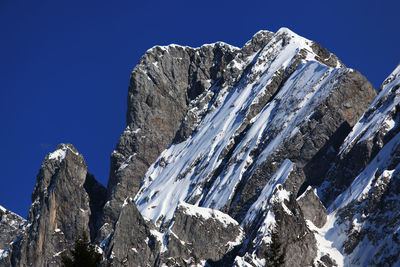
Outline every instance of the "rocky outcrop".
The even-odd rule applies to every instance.
[[[102,245],[107,257],[111,260],[113,266],[155,266],[162,243],[158,239],[157,231],[150,221],[145,221],[137,209],[135,204],[132,199],[127,198],[124,203],[114,230]]]
[[[0,207],[0,265],[1,263],[1,258],[7,258],[6,251],[2,256],[3,251],[7,249],[11,242],[17,237],[19,233],[23,231],[23,228],[26,222],[26,220],[14,213],[8,210],[1,206]]]
[[[197,264],[208,262],[212,265],[218,264],[221,265],[226,255],[243,241],[243,232],[239,224],[228,215],[216,210],[194,206],[183,202],[177,209],[170,228],[166,232],[166,236],[167,250],[162,256],[164,263],[168,265],[191,266]],[[174,259],[171,263],[171,258]]]
[[[297,201],[303,214],[305,219],[311,221],[315,226],[320,227],[324,226],[327,220],[326,209],[320,200],[314,189],[311,188],[313,187],[308,187],[304,193],[300,196],[297,199]]]
[[[70,144],[60,144],[54,152],[47,155],[38,174],[35,188],[32,197],[32,202],[27,221],[26,230],[17,237],[9,248],[10,266],[53,266],[60,265],[61,254],[68,249],[75,240],[83,231],[89,234],[95,233],[96,220],[101,209],[101,205],[105,198],[105,188],[98,184],[88,172],[83,156]]]
[[[289,209],[293,216],[284,216],[279,206],[269,206],[290,230],[278,229],[282,236],[277,237],[288,252],[283,254],[287,263],[294,263],[301,253],[308,251],[303,263],[310,265],[317,254],[315,240],[305,221],[313,216],[312,220],[320,226],[325,222],[323,216],[310,213],[321,213],[323,207],[318,198],[306,198],[318,211],[307,210],[306,219],[295,197],[309,185],[320,183],[333,162],[342,142],[376,94],[372,86],[359,72],[347,68],[333,55],[314,42],[305,39],[286,29],[281,29],[277,33],[259,32],[241,49],[218,43],[195,49],[173,45],[166,47],[155,47],[149,50],[132,73],[128,101],[127,126],[112,156],[112,171],[108,187],[108,201],[104,210],[101,240],[111,233],[120,208],[127,197],[133,197],[141,214],[152,220],[156,228],[164,234],[174,220],[175,210],[181,202],[219,210],[227,213],[241,223],[274,175],[287,159],[294,164],[293,170],[285,184],[285,190],[290,193]],[[264,244],[264,249],[246,245],[242,247],[241,254],[255,255],[268,254],[268,244]],[[252,230],[246,230],[247,240],[261,240],[263,235],[253,230],[262,227],[253,222]],[[182,246],[177,255],[189,254],[190,248]],[[169,235],[169,242],[180,245],[179,238]],[[298,241],[299,236],[306,237]]]

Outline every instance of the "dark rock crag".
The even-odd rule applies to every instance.
[[[60,144],[55,151],[47,156],[42,164],[32,196],[32,203],[26,225],[8,249],[9,261],[5,266],[59,266],[61,262],[61,254],[68,249],[78,236],[84,231],[91,237],[96,230],[96,220],[99,220],[102,203],[105,199],[105,188],[95,181],[93,177],[88,172],[83,156],[70,144]]]

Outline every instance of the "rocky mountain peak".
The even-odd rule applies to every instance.
[[[60,264],[60,254],[67,249],[83,231],[94,237],[101,210],[105,197],[105,188],[95,180],[88,172],[83,156],[70,144],[60,144],[55,151],[47,155],[42,164],[32,196],[32,203],[29,213],[27,223],[23,230],[19,232],[19,236],[8,249],[8,261],[13,265],[24,265],[44,266]]]
[[[89,174],[83,156],[70,144],[62,144],[44,158],[32,196],[32,205],[26,222],[8,213],[3,228],[13,234],[1,239],[2,250],[0,266],[49,266],[59,264],[61,254],[71,246],[76,236],[85,231],[103,254],[102,266],[247,266],[332,266],[399,265],[399,213],[396,209],[400,194],[399,171],[399,103],[400,65],[384,82],[378,95],[366,78],[355,70],[348,68],[334,55],[315,42],[302,37],[286,28],[281,28],[277,32],[259,31],[241,48],[219,42],[195,48],[177,45],[155,46],[146,51],[131,74],[128,92],[127,125],[111,155],[110,177],[106,189]]]

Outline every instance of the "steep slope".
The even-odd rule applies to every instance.
[[[322,241],[325,240],[338,250],[337,262],[346,266],[396,266],[400,265],[399,253],[400,249],[400,214],[399,210],[400,188],[400,146],[399,120],[398,111],[400,100],[399,96],[400,90],[400,66],[398,66],[390,76],[385,80],[379,93],[360,121],[355,126],[341,148],[338,161],[332,168],[331,173],[340,174],[340,171],[345,172],[350,179],[346,181],[349,185],[332,203],[328,209],[328,223],[320,233]],[[320,194],[323,199],[326,194],[328,200],[332,193],[332,184],[327,187],[327,182],[320,187]],[[353,158],[358,154],[358,161],[352,164],[359,167],[351,172],[347,169],[349,156]],[[335,187],[333,191],[338,192],[342,187]]]
[[[32,202],[27,221],[23,228],[10,246],[3,252],[1,266],[56,266],[61,264],[61,253],[67,250],[79,235],[84,231],[92,236],[96,231],[96,221],[100,220],[99,216],[105,197],[105,188],[95,181],[93,177],[88,172],[83,156],[70,144],[60,144],[55,151],[46,156],[38,175],[36,185],[32,195]]]
[[[265,255],[271,254],[271,234],[277,232],[273,239],[286,251],[281,251],[287,266],[297,263],[308,266],[317,255],[316,240],[308,227],[301,208],[296,199],[300,188],[304,182],[311,184],[317,180],[322,180],[335,158],[343,141],[375,96],[375,91],[369,82],[358,72],[347,68],[333,55],[315,43],[297,35],[283,27],[276,33],[260,31],[242,49],[219,43],[192,48],[171,45],[166,47],[155,47],[149,50],[132,73],[128,99],[127,126],[112,156],[112,167],[108,189],[108,201],[104,210],[102,230],[98,236],[100,241],[109,236],[112,243],[113,224],[130,220],[116,217],[125,199],[133,198],[141,214],[152,222],[164,240],[168,240],[172,227],[184,228],[185,221],[177,220],[180,206],[189,204],[224,212],[242,226],[246,236],[222,257],[212,259],[191,257],[197,262],[212,261],[227,264],[265,264]],[[168,255],[177,246],[161,248],[164,241],[160,241],[160,257]],[[307,201],[317,202],[315,206],[321,205],[318,196]],[[185,262],[190,254],[186,253],[178,261]],[[255,203],[264,203],[261,208],[254,208]],[[282,177],[283,170],[287,170],[287,175]]]

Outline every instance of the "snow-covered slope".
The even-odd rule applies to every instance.
[[[352,153],[352,149],[357,151],[357,146],[364,145],[375,147],[375,153],[360,155],[367,163],[347,189],[336,198],[328,208],[328,223],[321,229],[317,229],[322,244],[330,244],[325,247],[321,246],[319,251],[326,252],[332,249],[337,249],[335,260],[341,266],[400,266],[399,252],[400,248],[400,213],[399,209],[400,191],[400,128],[398,122],[398,111],[400,79],[400,65],[394,71],[385,81],[378,95],[362,118],[354,127],[341,148],[340,154]],[[325,193],[321,190],[321,194]]]
[[[283,142],[296,135],[303,124],[310,119],[314,112],[327,98],[337,86],[342,77],[354,71],[346,68],[336,59],[334,67],[330,67],[317,60],[318,56],[312,47],[313,43],[285,28],[281,28],[261,51],[250,56],[240,64],[233,60],[230,64],[242,71],[242,79],[233,87],[221,87],[217,84],[208,89],[207,94],[213,94],[213,100],[201,110],[192,111],[206,114],[196,126],[196,131],[187,139],[180,143],[170,145],[149,168],[135,200],[141,213],[158,225],[171,220],[178,204],[183,201],[202,206],[224,210],[230,205],[240,183],[249,176],[279,148]],[[287,75],[286,80],[274,91],[268,102],[264,100],[258,113],[254,114],[254,109],[265,95],[270,94],[271,86],[282,73]]]

